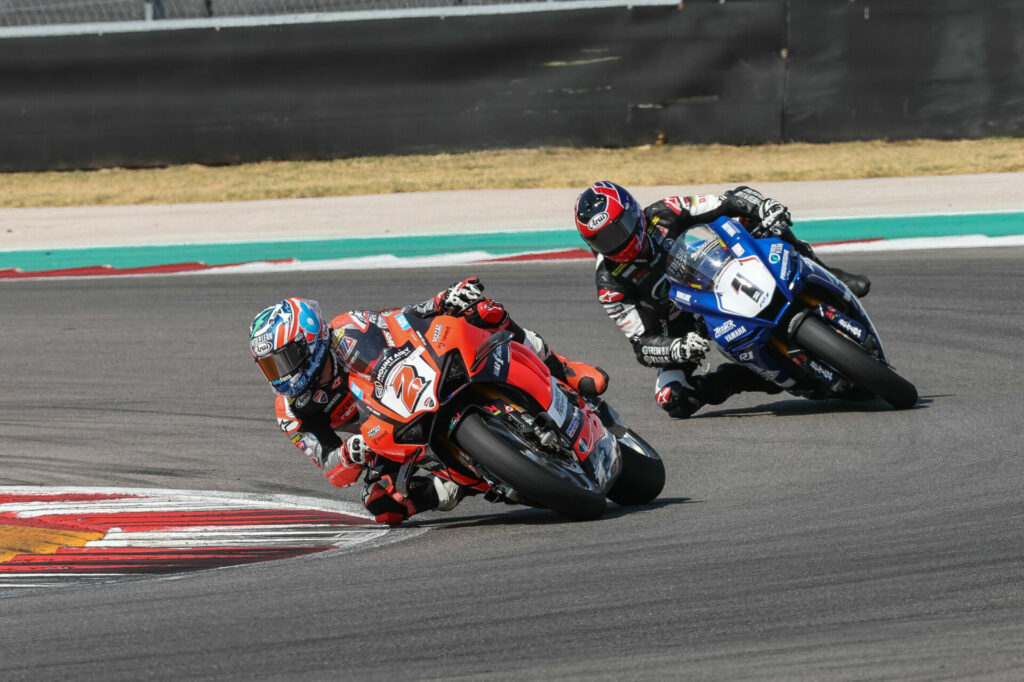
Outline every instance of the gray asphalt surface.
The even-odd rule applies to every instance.
[[[522,324],[540,331],[559,352],[601,364],[613,378],[608,400],[664,455],[668,484],[656,505],[630,511],[614,507],[599,521],[575,525],[543,511],[468,501],[449,514],[428,514],[412,525],[429,531],[379,548],[338,555],[99,586],[28,592],[0,598],[0,679],[609,679],[1020,679],[1024,674],[1024,473],[1021,463],[1021,355],[1024,248],[833,256],[835,265],[869,273],[875,286],[866,303],[898,369],[918,386],[922,399],[917,409],[892,413],[880,403],[812,402],[779,396],[743,395],[683,423],[668,420],[652,401],[653,372],[636,366],[626,341],[594,300],[590,263],[478,267],[490,294],[505,302]],[[357,500],[357,489],[336,490],[276,431],[270,393],[248,356],[245,334],[253,313],[288,294],[317,297],[326,311],[395,305],[424,298],[468,272],[464,269],[409,271],[6,282],[2,331],[5,390],[0,398],[0,484],[162,487],[293,493]]]

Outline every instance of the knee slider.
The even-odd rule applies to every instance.
[[[673,381],[658,389],[655,395],[655,400],[672,418],[679,419],[687,418],[696,412],[703,404],[697,397],[695,392],[691,389],[685,387],[679,382]]]

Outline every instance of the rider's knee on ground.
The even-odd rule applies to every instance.
[[[670,417],[677,419],[684,419],[691,416],[702,407],[703,402],[697,398],[695,391],[690,388],[684,387],[679,381],[670,381],[656,391],[655,398],[660,407],[667,412]]]

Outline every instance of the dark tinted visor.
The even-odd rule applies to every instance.
[[[306,344],[294,341],[266,356],[256,359],[256,363],[269,381],[274,382],[280,379],[287,378],[298,372],[309,357],[309,349]]]
[[[368,374],[378,359],[388,347],[387,341],[381,329],[373,324],[366,331],[346,329],[346,333],[341,343],[342,354],[348,367],[360,374]]]
[[[607,224],[586,241],[597,252],[606,255],[613,254],[623,248],[633,238],[636,233],[640,219],[640,213],[635,210],[624,210],[616,220]]]

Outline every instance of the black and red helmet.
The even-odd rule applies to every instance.
[[[634,197],[622,187],[609,181],[598,181],[580,194],[576,201],[575,218],[577,228],[584,240],[591,249],[616,262],[628,262],[644,255],[647,247],[646,223],[643,211]]]

